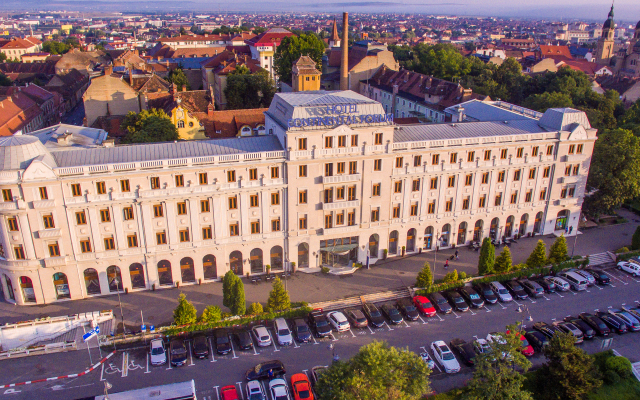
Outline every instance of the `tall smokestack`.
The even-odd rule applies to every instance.
[[[348,13],[344,11],[343,16],[343,36],[341,45],[342,51],[342,59],[340,73],[340,90],[349,90],[348,73]]]

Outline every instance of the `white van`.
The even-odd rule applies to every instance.
[[[574,272],[563,272],[558,275],[566,280],[569,284],[571,288],[577,291],[587,290],[586,289],[588,285],[588,281],[581,275]]]
[[[292,335],[290,330],[284,318],[277,318],[274,322],[275,327],[276,335],[278,342],[281,346],[292,345],[293,341]]]

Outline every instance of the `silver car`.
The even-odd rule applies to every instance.
[[[285,380],[280,378],[275,378],[277,379],[272,379],[269,383],[269,389],[271,396],[272,400],[291,400],[289,393],[288,387]]]
[[[167,362],[166,351],[163,340],[161,339],[153,339],[150,343],[150,361],[152,365],[162,365]]]
[[[267,398],[263,388],[259,381],[255,380],[247,382],[247,400],[266,400]]]
[[[457,360],[452,352],[444,341],[436,341],[431,343],[431,349],[434,355],[435,360],[442,366],[446,373],[456,373],[460,371],[460,366]]]
[[[270,346],[272,343],[271,337],[268,331],[265,327],[261,325],[257,325],[252,328],[252,332],[257,343],[258,347],[263,347]]]

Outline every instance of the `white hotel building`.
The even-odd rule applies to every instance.
[[[5,299],[20,304],[36,304],[108,294],[121,288],[130,291],[184,285],[219,279],[230,269],[240,275],[263,274],[268,263],[275,272],[294,262],[297,268],[313,268],[323,264],[345,264],[370,257],[372,264],[388,250],[389,256],[440,247],[459,246],[486,237],[500,238],[565,230],[576,231],[596,132],[583,112],[571,109],[551,109],[542,114],[504,103],[472,101],[450,110],[454,123],[395,126],[379,103],[351,91],[278,93],[266,114],[266,136],[112,147],[101,140],[90,141],[79,133],[60,135],[22,135],[0,138],[0,187],[4,201],[0,203],[0,278]]]

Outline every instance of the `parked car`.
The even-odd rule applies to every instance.
[[[490,353],[492,350],[487,340],[482,338],[477,338],[473,343],[476,353],[481,354]]]
[[[410,300],[406,298],[401,299],[397,300],[396,305],[401,312],[407,320],[414,321],[418,319],[419,315],[418,311],[414,305]]]
[[[431,357],[428,352],[421,352],[420,355],[421,359],[426,363],[427,363],[428,369],[429,367],[432,371],[435,367],[435,363]]]
[[[512,296],[510,295],[508,291],[500,282],[494,281],[490,283],[490,286],[501,302],[509,302],[513,300]]]
[[[475,290],[482,296],[487,303],[491,304],[495,304],[498,302],[498,298],[489,284],[485,283],[480,283],[475,286]]]
[[[609,312],[621,319],[627,326],[629,331],[635,332],[640,331],[640,322],[639,318],[632,314],[627,311],[621,310],[617,310],[609,310]]]
[[[355,308],[345,310],[345,314],[347,318],[350,322],[352,326],[358,328],[363,329],[367,327],[368,323],[367,319],[362,310]]]
[[[260,382],[256,380],[252,380],[247,383],[247,400],[267,400],[266,394]]]
[[[303,343],[310,342],[312,339],[311,331],[309,327],[305,321],[301,318],[297,318],[292,321],[292,330],[295,337],[298,342]]]
[[[452,308],[451,306],[442,294],[441,294],[437,292],[431,294],[431,302],[434,306],[438,312],[442,313],[447,314],[452,312]]]
[[[545,346],[549,344],[549,338],[545,335],[538,331],[534,330],[530,330],[525,333],[525,337],[529,343],[533,348],[537,352],[541,352]]]
[[[601,312],[596,312],[596,316],[603,320],[611,329],[613,331],[619,334],[623,334],[628,332],[628,328],[624,321],[615,315],[600,311]]]
[[[588,313],[579,313],[579,318],[593,328],[598,335],[603,336],[608,336],[611,331],[607,325],[598,317],[592,314]]]
[[[228,334],[227,330],[223,329],[216,329],[214,332],[214,340],[216,351],[217,353],[222,355],[227,354],[231,351],[231,345]]]
[[[363,310],[366,316],[368,317],[370,324],[377,328],[384,326],[385,320],[379,309],[375,305],[371,303],[363,303]]]
[[[618,262],[617,267],[620,270],[632,275],[636,277],[640,276],[640,264],[635,260],[631,260],[627,261],[624,261]]]
[[[311,326],[312,326],[316,333],[317,337],[325,337],[331,335],[331,328],[330,324],[328,320],[324,314],[322,309],[313,309],[309,314],[309,322]]]
[[[444,293],[448,299],[450,303],[457,311],[464,312],[469,311],[469,307],[467,303],[466,303],[464,299],[457,291],[452,290]]]
[[[269,377],[269,371],[272,371],[272,376],[276,377],[284,375],[286,372],[284,365],[281,361],[277,360],[271,360],[258,364],[253,368],[246,371],[245,375],[247,380],[251,381],[253,380],[264,379]]]
[[[269,381],[269,391],[273,400],[291,400],[288,387],[286,381],[280,378],[276,378]]]
[[[505,285],[512,295],[514,297],[521,300],[527,299],[529,297],[528,295],[523,288],[518,282],[517,280],[512,280],[505,282]]]
[[[550,325],[544,322],[537,322],[533,324],[533,328],[537,330],[545,335],[550,339],[558,333],[559,333],[563,331],[559,328],[553,325]]]
[[[207,358],[209,354],[209,347],[208,338],[204,335],[198,335],[193,338],[193,343],[192,350],[193,356],[200,359]]]
[[[570,286],[568,282],[563,279],[563,278],[556,276],[557,277],[552,277],[552,281],[555,285],[557,291],[561,291],[563,292],[568,291],[570,290]]]
[[[541,285],[534,281],[526,279],[522,279],[518,281],[522,287],[529,296],[534,298],[538,298],[543,296],[545,289]]]
[[[459,338],[457,338],[450,341],[450,347],[462,360],[466,364],[470,366],[474,365],[474,358],[477,354],[474,348],[473,343],[469,343]]]
[[[327,318],[329,319],[330,323],[334,329],[338,332],[342,332],[350,330],[350,325],[347,319],[343,313],[339,311],[332,311],[327,314]]]
[[[527,357],[533,356],[535,352],[533,347],[530,344],[526,338],[522,333],[518,333],[517,335],[521,342],[521,345],[520,352]],[[510,332],[508,329],[506,332],[508,335]]]
[[[586,278],[576,272],[563,271],[558,274],[559,278],[564,279],[570,286],[573,290],[577,291],[581,291],[586,290],[588,286],[588,282]]]
[[[472,307],[476,308],[480,308],[484,306],[484,302],[478,293],[471,287],[466,286],[459,288],[458,292]]]
[[[274,320],[274,328],[276,336],[278,343],[282,346],[288,346],[293,344],[293,338],[291,332],[285,319],[281,317]]]
[[[573,272],[581,276],[585,279],[587,280],[587,286],[591,286],[595,285],[596,281],[595,277],[591,274],[590,273],[585,271],[586,270],[574,269],[568,269],[567,272]]]
[[[562,330],[563,332],[570,333],[575,337],[575,344],[581,344],[584,340],[584,335],[582,331],[576,326],[570,322],[558,321],[553,324]]]
[[[564,318],[564,321],[572,323],[575,326],[582,331],[584,339],[588,340],[593,338],[596,334],[595,330],[588,324],[584,321],[579,318],[569,316]]]
[[[444,341],[436,341],[431,343],[431,349],[434,355],[435,361],[439,363],[443,368],[446,373],[456,373],[460,371],[460,366],[456,358],[447,345]]]
[[[227,385],[229,386],[225,386],[220,389],[220,396],[221,400],[239,400],[240,398],[235,385]]]
[[[392,324],[397,325],[403,322],[403,318],[400,312],[397,308],[390,304],[384,304],[380,307],[383,313],[389,321]]]
[[[166,351],[164,343],[162,339],[153,339],[150,343],[150,360],[152,365],[164,365],[167,361]]]
[[[237,328],[231,332],[231,336],[234,341],[240,350],[249,350],[253,349],[253,341],[251,337],[250,331],[244,328]]]
[[[304,373],[299,373],[292,375],[290,381],[294,400],[313,400],[314,396],[311,388],[311,384],[306,374]]]
[[[187,356],[187,350],[183,339],[177,338],[170,341],[170,361],[172,366],[181,366],[186,364]]]
[[[597,284],[602,285],[607,285],[611,284],[611,280],[609,276],[605,273],[602,271],[588,268],[583,271],[590,273],[595,279]]]
[[[634,316],[640,321],[640,307],[634,308],[630,308],[623,306],[622,309],[627,312]]]
[[[552,276],[546,276],[536,280],[537,283],[540,284],[547,293],[555,293],[557,289]]]
[[[257,344],[259,347],[263,347],[270,346],[272,343],[271,337],[267,329],[262,325],[257,325],[252,328],[252,331]]]
[[[437,311],[429,299],[424,296],[418,295],[413,297],[412,302],[421,313],[428,317],[432,317],[435,316]]]

